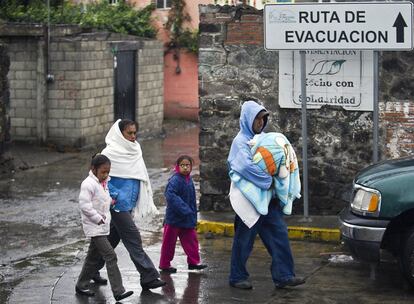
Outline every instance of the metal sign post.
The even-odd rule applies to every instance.
[[[373,125],[373,163],[379,162],[378,161],[378,139],[379,117],[379,105],[378,107],[379,99],[378,101],[379,95],[379,88],[378,63],[379,65],[378,58],[378,51],[374,51],[373,54],[373,70]]]
[[[302,151],[303,173],[303,192],[304,214],[304,220],[307,221],[309,217],[308,191],[308,169],[307,162],[308,164],[307,147],[307,143],[308,139],[307,132],[307,119],[306,84],[306,51],[300,51],[301,67],[301,90],[302,102],[301,107],[302,111],[301,115],[302,127]]]

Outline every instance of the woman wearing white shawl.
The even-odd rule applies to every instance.
[[[109,184],[110,193],[114,203],[111,208],[111,225],[110,234],[108,238],[114,248],[118,245],[121,240],[128,251],[131,259],[140,274],[140,281],[142,288],[146,290],[163,286],[167,283],[159,279],[159,274],[151,260],[143,249],[141,237],[138,228],[134,223],[133,214],[140,220],[158,212],[153,202],[152,191],[148,174],[142,155],[140,144],[136,141],[137,123],[127,119],[121,120],[119,119],[113,125],[105,138],[106,148],[101,152],[111,160],[111,170],[110,172],[111,180]]]

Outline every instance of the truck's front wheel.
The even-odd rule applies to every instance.
[[[412,287],[414,287],[414,228],[411,228],[408,232],[403,240],[402,247],[402,249],[400,257],[400,267],[402,272]]]

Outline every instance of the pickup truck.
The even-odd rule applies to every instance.
[[[373,265],[380,262],[381,250],[386,250],[392,253],[399,261],[400,268],[408,282],[414,287],[414,157],[401,158],[403,159],[388,160],[369,166],[358,173],[354,179],[350,205],[341,212],[339,216],[341,235],[342,239],[353,255],[357,259],[369,262]]]

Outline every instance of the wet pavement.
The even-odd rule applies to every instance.
[[[115,303],[109,287],[92,285],[97,294],[92,298],[79,297],[74,294],[74,286],[85,256],[88,244],[83,235],[77,203],[80,183],[87,174],[90,157],[96,150],[77,152],[60,153],[31,146],[14,147],[16,163],[22,168],[0,179],[0,302],[1,303]],[[394,260],[380,264],[375,281],[370,279],[370,268],[351,259],[338,242],[290,241],[295,258],[297,275],[307,276],[307,283],[300,287],[277,291],[273,286],[269,273],[270,259],[261,242],[257,240],[248,264],[254,289],[249,291],[238,290],[227,286],[232,238],[205,234],[199,236],[202,261],[210,267],[200,272],[187,270],[186,256],[177,242],[176,255],[172,265],[179,270],[176,274],[162,275],[168,286],[143,293],[139,283],[139,275],[122,245],[117,247],[118,260],[126,289],[134,291],[134,295],[121,303],[325,303],[413,303],[414,294],[402,279]],[[198,126],[190,123],[176,122],[167,122],[165,138],[150,139],[141,142],[145,159],[152,183],[156,203],[160,210],[160,215],[140,225],[145,249],[157,267],[161,242],[161,231],[164,208],[163,190],[169,176],[169,169],[178,154],[185,153],[194,156],[198,165]],[[324,217],[324,225],[335,229],[334,217]],[[215,220],[215,214],[201,214],[204,219]],[[227,214],[219,218],[231,222],[231,215]],[[196,182],[198,166],[194,170]],[[322,219],[313,222],[323,223]],[[104,269],[102,275],[107,276]]]

